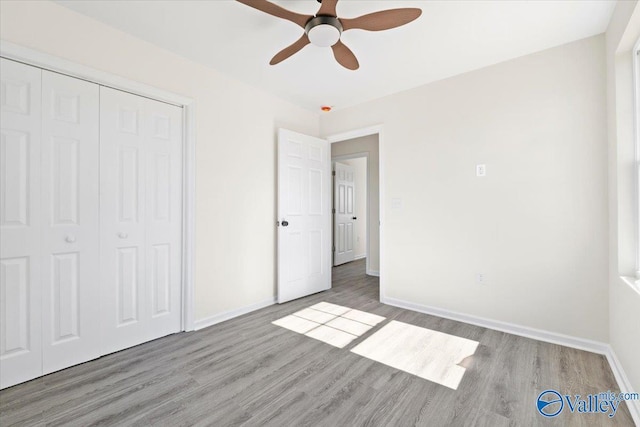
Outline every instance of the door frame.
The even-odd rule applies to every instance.
[[[366,196],[366,225],[365,248],[365,252],[366,274],[373,275],[377,274],[371,274],[369,253],[370,215],[370,195],[369,197],[370,185],[369,156],[369,152],[361,152],[359,153],[349,154],[333,157],[331,157],[332,167],[335,167],[335,163],[345,160],[364,158],[366,159],[366,183],[367,187]],[[335,220],[335,213],[332,213],[332,246],[334,245],[335,237],[335,230],[333,223]],[[332,184],[332,195],[335,201],[335,188]],[[355,192],[359,191],[357,188]]]
[[[378,163],[379,173],[379,217],[380,221],[379,228],[379,254],[380,258],[379,277],[379,293],[380,301],[384,302],[386,298],[384,274],[385,270],[384,243],[385,239],[384,226],[384,218],[385,216],[383,207],[385,206],[384,165],[384,124],[380,124],[367,127],[330,135],[325,137],[331,144],[366,136],[378,134],[378,149],[379,159]],[[369,272],[369,223],[367,229],[367,272]],[[369,168],[367,163],[367,183],[369,186]],[[363,157],[357,153],[353,156]],[[369,198],[367,197],[367,203],[369,207]],[[368,223],[370,215],[367,215]],[[333,257],[332,252],[329,256]],[[338,156],[337,159],[344,156]]]
[[[97,84],[177,106],[183,108],[183,145],[182,149],[183,167],[182,232],[182,272],[181,331],[194,331],[194,316],[195,312],[194,301],[195,278],[194,274],[195,252],[195,190],[196,104],[194,99],[134,81],[106,72],[86,66],[9,42],[2,40],[0,44],[0,57],[15,61]]]

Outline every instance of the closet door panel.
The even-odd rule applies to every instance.
[[[40,191],[41,109],[41,69],[0,58],[0,236],[0,388],[4,388],[42,375],[41,314],[41,214]]]
[[[51,72],[43,71],[42,84],[43,117],[42,122],[42,174],[43,238],[42,242],[44,274],[43,313],[43,366],[45,374],[96,358],[100,356],[99,273],[99,85]]]
[[[148,135],[146,139],[147,187],[146,214],[147,233],[146,244],[146,268],[149,273],[147,277],[147,298],[150,307],[154,334],[160,333],[164,335],[175,332],[181,321],[181,285],[182,185],[182,109],[168,104],[146,100],[149,116],[148,127]]]
[[[101,276],[103,351],[108,353],[142,343],[180,330],[181,250],[181,140],[182,128],[180,108],[119,91],[101,87],[101,224],[102,272]]]
[[[145,216],[144,143],[139,126],[143,110],[139,97],[101,86],[101,137],[100,157],[101,171],[101,285],[103,353],[106,354],[144,342],[144,319],[149,316],[143,303],[145,274],[144,264],[141,260],[144,256],[144,220]]]

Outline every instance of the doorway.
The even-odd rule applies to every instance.
[[[379,167],[379,136],[377,132],[366,136],[331,141],[332,168],[336,173],[333,177],[333,234],[332,238],[333,264],[335,266],[365,258],[366,274],[372,276],[380,276],[380,212]]]

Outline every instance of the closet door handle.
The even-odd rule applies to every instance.
[[[71,235],[68,235],[65,237],[65,241],[68,243],[74,243],[76,240],[75,236]]]
[[[121,239],[126,239],[128,236],[128,234],[124,232],[120,232],[119,234],[118,232],[118,237]]]

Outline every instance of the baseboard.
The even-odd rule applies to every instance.
[[[202,319],[194,321],[194,330],[199,330],[234,318],[272,305],[276,303],[276,296],[273,297],[260,302],[224,312]]]
[[[609,364],[617,382],[621,392],[640,392],[640,390],[634,390],[623,368],[612,347],[609,344],[606,356]],[[636,425],[640,427],[640,400],[629,400],[625,402]]]
[[[380,300],[386,304],[410,310],[445,318],[516,335],[537,340],[565,346],[604,355],[608,354],[610,348],[608,344],[601,342],[566,335],[495,320],[434,307],[421,305],[398,299],[386,297]]]
[[[366,258],[366,254],[361,254],[363,255],[358,255],[354,256],[354,261],[357,260],[361,259]]]
[[[541,341],[542,341],[605,355],[621,392],[639,392],[634,390],[624,370],[611,346],[605,343],[523,326],[466,314],[439,308],[417,304],[394,298],[385,297],[380,300],[385,304],[470,324]],[[626,403],[636,425],[640,426],[640,400],[628,400]]]
[[[372,276],[379,277],[380,275],[379,271],[367,269],[366,272],[366,274]],[[392,304],[391,304],[389,305],[394,305]]]

